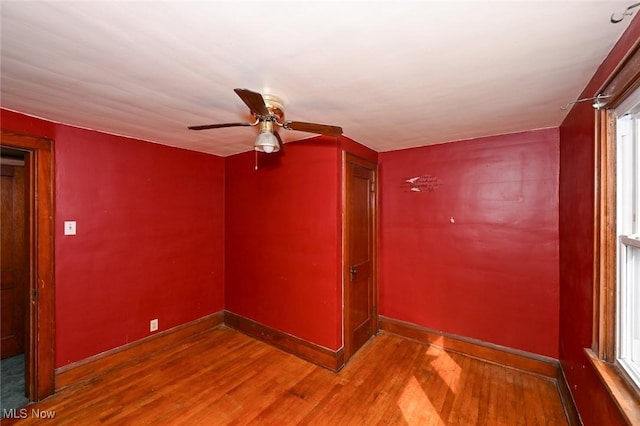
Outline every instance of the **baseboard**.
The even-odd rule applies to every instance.
[[[570,426],[580,426],[584,424],[581,419],[571,392],[561,363],[559,363],[558,374],[556,380],[558,389],[568,422]]]
[[[335,372],[339,371],[344,365],[344,353],[342,349],[334,351],[267,326],[252,320],[228,311],[224,311],[224,321],[225,325],[251,337],[276,347],[325,368]]]
[[[379,326],[381,330],[442,348],[485,361],[547,377],[555,380],[558,375],[559,362],[553,358],[527,352],[489,343],[474,339],[458,336],[430,329],[407,322],[380,316],[379,321]]]
[[[223,311],[215,313],[170,329],[162,331],[131,343],[104,352],[64,366],[55,370],[55,389],[58,391],[70,385],[89,380],[94,377],[96,371],[103,371],[120,366],[145,354],[154,352],[165,346],[173,345],[188,337],[210,329],[222,324],[224,318]]]

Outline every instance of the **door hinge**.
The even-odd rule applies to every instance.
[[[32,289],[32,301],[37,301],[38,292],[36,288]]]
[[[370,184],[370,192],[375,192],[376,190],[376,183],[375,181],[371,181]]]

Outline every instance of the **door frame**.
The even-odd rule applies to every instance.
[[[53,140],[42,137],[37,137],[1,130],[1,145],[25,151],[25,177],[27,189],[27,218],[29,280],[28,335],[26,351],[26,376],[25,385],[27,397],[33,401],[39,401],[54,393],[55,387],[54,330],[54,160]]]
[[[379,217],[378,194],[378,164],[343,150],[342,163],[342,236],[343,240],[342,263],[343,321],[343,333],[344,364],[353,356],[351,334],[348,328],[350,317],[350,295],[347,287],[349,280],[349,221],[347,204],[350,196],[350,186],[348,182],[348,163],[352,163],[373,171],[373,187],[370,193],[373,218],[372,219],[372,272],[373,301],[370,314],[372,318],[374,332],[379,331],[378,304],[378,224]]]

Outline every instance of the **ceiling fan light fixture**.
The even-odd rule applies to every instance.
[[[261,123],[261,129],[254,143],[254,149],[259,152],[270,153],[276,152],[280,150],[280,146],[279,142],[277,138],[273,132],[273,122],[266,121]]]

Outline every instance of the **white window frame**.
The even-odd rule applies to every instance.
[[[615,362],[635,387],[640,390],[640,89],[636,89],[615,111],[616,117],[616,151],[617,155],[616,202],[617,277],[616,308],[616,345]]]

